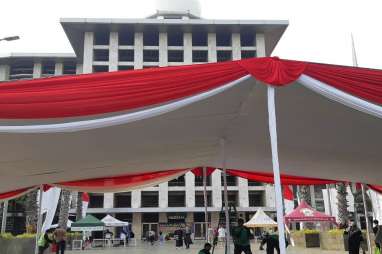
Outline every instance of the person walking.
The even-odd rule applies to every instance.
[[[159,234],[159,244],[162,245],[164,244],[164,241],[165,239],[162,231],[160,231]]]
[[[209,244],[208,242],[204,244],[204,248],[197,253],[199,254],[210,254],[211,247],[212,247],[210,243]]]
[[[181,249],[183,246],[183,230],[181,228],[177,228],[179,229],[175,230],[174,234],[174,238],[176,242],[175,241],[176,245],[176,249]]]
[[[364,241],[361,230],[359,229],[354,221],[351,221],[349,229],[347,230],[348,238],[348,242],[349,254],[359,254],[359,251],[361,246],[361,242]],[[363,250],[363,253],[365,254],[365,250]]]
[[[381,250],[380,246],[381,246],[380,242],[382,241],[381,237],[377,237],[382,234],[382,231],[379,235],[378,233],[380,230],[379,231],[380,225],[379,227],[379,222],[378,220],[374,220],[373,223],[374,224],[373,231],[375,238],[375,242],[377,250],[378,248],[379,254]]]
[[[104,237],[107,243],[107,246],[110,247],[111,247],[112,243],[113,234],[108,228],[104,234]]]
[[[191,234],[192,234],[191,228],[188,226],[186,226],[185,231],[184,238],[184,242],[187,250],[188,249],[190,248],[190,244],[192,244]]]
[[[218,232],[218,242],[221,242],[224,247],[224,244],[226,240],[226,231],[223,225],[219,225]]]
[[[148,235],[149,241],[151,245],[154,245],[155,239],[155,232],[153,230],[149,230]]]
[[[243,252],[246,254],[252,254],[250,246],[250,240],[251,234],[249,229],[244,226],[244,220],[240,218],[239,220],[238,218],[238,226],[233,229],[232,234],[234,242],[234,254],[240,254]]]
[[[58,228],[54,231],[53,236],[54,234],[54,239],[56,243],[57,247],[56,250],[56,254],[60,254],[59,253],[63,254],[65,253],[66,245],[66,230],[62,228]]]
[[[50,235],[51,231],[49,228],[43,235],[42,233],[39,239],[37,245],[38,243],[38,254],[42,254],[46,251],[45,250],[49,248],[49,246],[53,241]]]

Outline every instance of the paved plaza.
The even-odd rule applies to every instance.
[[[92,254],[120,254],[124,253],[135,254],[142,254],[146,253],[155,254],[193,254],[197,254],[202,247],[203,241],[197,241],[188,249],[176,249],[174,241],[171,241],[164,244],[165,245],[160,245],[157,243],[153,246],[150,245],[144,242],[138,243],[138,245],[134,247],[120,248],[111,248],[91,250],[81,251],[68,251],[67,254],[77,254],[81,253]],[[324,251],[320,249],[312,248],[314,249],[301,249],[289,247],[287,251],[288,254],[340,254],[347,253],[342,251]],[[256,242],[256,244],[252,244],[252,252],[255,253],[266,254],[265,250],[260,252],[259,246]],[[224,254],[224,249],[222,246],[218,246],[215,250],[214,254]]]

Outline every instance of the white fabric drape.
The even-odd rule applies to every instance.
[[[382,106],[377,105],[361,99],[339,90],[322,82],[303,74],[297,81],[305,87],[326,97],[330,99],[352,108],[357,110],[377,117],[382,119]]]
[[[0,126],[0,133],[48,133],[69,132],[73,132],[94,129],[119,125],[142,120],[171,112],[202,100],[206,99],[223,92],[239,84],[243,81],[249,79],[251,75],[247,75],[243,77],[224,85],[209,91],[193,96],[177,101],[156,107],[142,110],[140,111],[114,116],[96,119],[62,123],[52,124],[33,125],[5,126]]]
[[[45,213],[46,213],[45,219],[42,226],[41,231],[43,233],[50,228],[51,228],[56,211],[61,191],[61,189],[59,188],[54,187],[43,193],[42,197],[41,210],[41,215]]]

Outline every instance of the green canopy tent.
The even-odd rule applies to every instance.
[[[91,215],[87,215],[86,217],[76,222],[73,222],[71,226],[71,231],[85,231],[89,232],[94,231],[103,231],[104,229],[105,223]]]

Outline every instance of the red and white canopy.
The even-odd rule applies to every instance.
[[[333,217],[317,211],[310,206],[303,200],[302,200],[299,206],[291,212],[284,217],[286,223],[297,222],[329,222],[336,223],[335,217]]]
[[[222,168],[220,139],[225,139],[226,168],[247,171],[272,172],[272,161],[269,142],[266,86],[270,84],[279,87],[276,91],[276,101],[278,136],[281,172],[289,175],[380,184],[382,179],[381,135],[382,123],[382,71],[376,70],[283,60],[276,58],[259,58],[247,60],[197,65],[48,78],[4,83],[0,87],[0,193],[37,185],[125,175],[151,174],[160,171],[195,168],[203,165]]]

